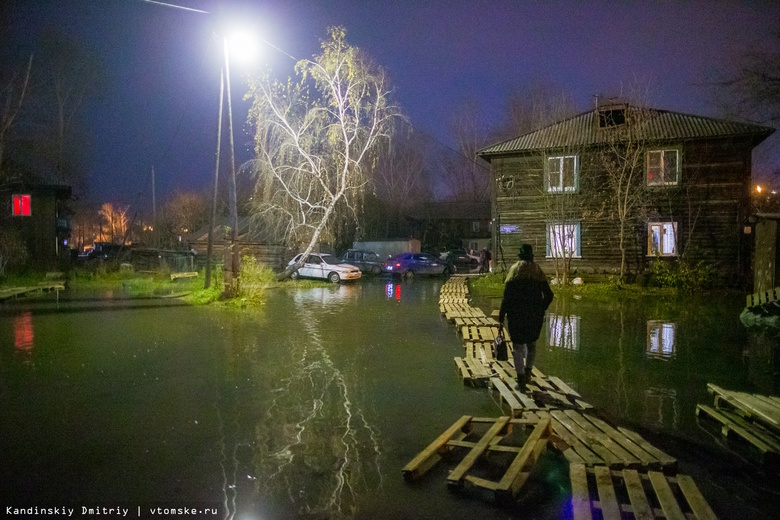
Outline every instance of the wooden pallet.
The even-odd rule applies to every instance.
[[[486,386],[491,375],[489,368],[486,364],[482,363],[479,359],[470,357],[455,357],[454,359],[459,375],[465,385],[474,386]]]
[[[776,288],[747,295],[746,300],[746,308],[749,309],[762,306],[774,302],[778,302],[780,299],[780,287],[776,287]]]
[[[514,498],[526,482],[531,470],[538,460],[551,434],[550,419],[517,420],[506,416],[495,418],[479,418],[463,416],[424,450],[415,457],[401,471],[407,482],[420,478],[441,460],[443,455],[455,449],[467,449],[466,454],[447,477],[447,484],[452,489],[461,489],[469,485],[492,491],[497,500],[510,500]],[[498,481],[481,475],[487,470],[480,466],[486,466],[489,474],[502,474]],[[528,428],[534,428],[524,441],[520,440]],[[522,427],[522,434],[516,434],[515,427]],[[483,433],[478,433],[476,428],[482,429],[486,426],[487,430]]]
[[[62,290],[66,289],[63,283],[58,283],[42,282],[35,286],[0,289],[0,302],[16,298],[25,297],[42,293]]]
[[[582,399],[579,394],[559,378],[545,376],[537,367],[533,367],[531,379],[526,386],[525,392],[541,403],[544,403],[546,408],[570,408],[584,410],[594,408]],[[514,389],[516,384],[516,373],[511,355],[508,361],[494,361],[491,366],[496,375],[510,388]]]
[[[727,439],[736,439],[746,442],[756,450],[758,462],[764,465],[776,467],[780,464],[780,429],[777,422],[780,417],[780,398],[772,396],[766,396],[729,391],[712,384],[708,384],[708,391],[715,396],[714,401],[714,408],[706,405],[698,404],[696,410],[696,417],[714,420],[721,425],[721,435]]]
[[[572,491],[572,520],[591,520],[598,517],[607,520],[664,518],[668,520],[713,520],[717,518],[690,476],[684,475],[669,477],[660,472],[650,471],[645,474],[632,469],[613,471],[603,466],[588,468],[582,463],[574,463],[569,466]]]
[[[624,428],[615,428],[594,415],[582,413],[574,410],[550,410],[549,414],[553,420],[553,432],[569,447],[561,450],[563,454],[571,464],[601,465],[614,469],[628,468],[660,470],[671,473],[676,470],[677,460],[651,445],[635,432]]]
[[[707,384],[708,392],[714,395],[716,408],[727,409],[732,409],[737,413],[754,422],[758,423],[780,435],[780,398],[726,390],[714,384]]]

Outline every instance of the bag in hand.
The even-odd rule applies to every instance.
[[[495,359],[499,361],[506,361],[508,358],[507,346],[502,333],[499,333],[494,340],[493,347],[493,354]]]

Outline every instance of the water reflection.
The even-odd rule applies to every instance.
[[[555,347],[573,351],[579,350],[580,346],[580,316],[574,315],[562,315],[550,312],[547,316],[547,330],[548,346]]]
[[[13,325],[14,335],[14,351],[17,357],[21,360],[22,364],[29,365],[31,362],[31,357],[34,344],[34,332],[32,318],[32,314],[29,310],[14,317]]]
[[[672,429],[677,429],[679,421],[678,398],[677,393],[675,389],[667,388],[652,387],[645,390],[644,395],[644,424],[649,426],[662,427],[671,425]]]
[[[292,507],[299,515],[313,515],[331,518],[351,518],[357,509],[358,499],[369,491],[378,489],[382,483],[379,433],[365,412],[360,378],[363,374],[350,365],[351,354],[361,346],[346,330],[334,330],[329,318],[340,311],[343,303],[360,295],[360,285],[295,291],[293,299],[295,319],[299,330],[289,332],[282,340],[287,353],[284,373],[265,398],[266,402],[265,415],[255,425],[255,473],[264,477],[256,483],[259,494],[277,509],[289,511]]]
[[[657,320],[651,320],[647,322],[647,357],[651,358],[667,360],[674,358],[676,354],[676,323],[669,323]]]

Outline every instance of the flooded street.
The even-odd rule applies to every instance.
[[[566,464],[552,454],[543,461],[549,471],[528,488],[539,495],[526,510],[501,508],[477,496],[449,494],[443,467],[412,486],[402,481],[401,468],[462,415],[497,417],[502,411],[486,389],[463,387],[452,358],[463,354],[455,328],[439,315],[438,298],[443,279],[418,279],[401,283],[369,277],[356,284],[311,289],[270,291],[265,306],[242,309],[182,306],[175,300],[113,300],[65,294],[42,301],[19,301],[0,307],[0,478],[0,506],[75,508],[114,508],[132,518],[153,516],[150,511],[189,508],[200,518],[274,519],[299,518],[432,519],[451,518],[565,518]],[[769,491],[742,483],[749,467],[738,464],[695,422],[695,404],[711,402],[706,384],[765,394],[777,391],[776,335],[747,331],[739,322],[740,301],[665,302],[644,300],[626,302],[556,299],[538,347],[537,365],[543,372],[559,376],[611,420],[654,434],[693,476],[717,513],[729,507],[723,490],[743,492],[742,518],[762,518],[778,498]],[[487,311],[498,303],[488,299],[475,302]]]

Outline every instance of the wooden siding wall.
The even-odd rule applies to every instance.
[[[258,262],[263,264],[273,269],[280,269],[284,267],[283,263],[285,250],[283,246],[254,243],[243,243],[239,241],[239,246],[241,249],[241,256],[250,256],[256,258]],[[206,262],[207,242],[195,241],[190,244],[197,253],[195,260],[196,264],[200,267],[204,267]],[[224,246],[222,242],[213,242],[212,257],[213,261],[217,263],[224,263]]]
[[[630,273],[641,273],[653,259],[647,256],[647,223],[653,221],[676,221],[678,254],[691,253],[693,261],[700,259],[713,264],[731,281],[746,273],[749,265],[749,243],[742,234],[742,226],[749,208],[750,159],[752,146],[748,141],[715,141],[693,141],[682,143],[680,183],[675,186],[651,187],[652,200],[646,207],[643,215],[629,230],[627,238],[627,266]],[[552,260],[546,258],[546,224],[550,213],[545,209],[544,180],[544,155],[517,155],[494,158],[491,163],[495,192],[495,211],[499,226],[518,225],[518,233],[501,234],[497,258],[500,268],[502,257],[507,266],[514,262],[520,245],[524,242],[534,245],[537,261],[549,275],[553,270]],[[580,191],[576,196],[584,197],[588,203],[577,219],[581,225],[581,257],[572,260],[573,274],[610,274],[618,271],[620,264],[620,250],[617,239],[619,222],[608,217],[610,208],[606,195],[602,197],[594,188],[604,176],[597,150],[580,154]],[[571,195],[551,195],[563,197]]]

